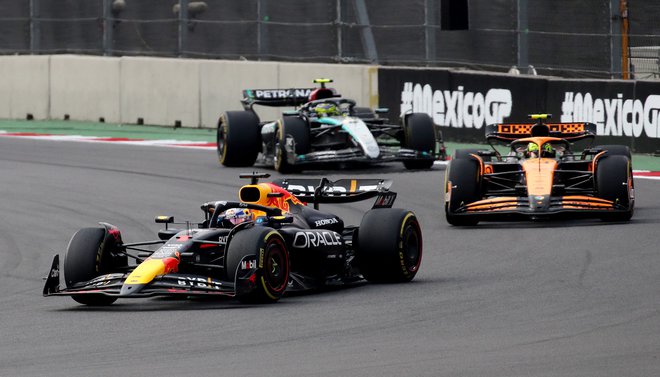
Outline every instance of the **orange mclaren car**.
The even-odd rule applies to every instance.
[[[445,209],[447,221],[453,225],[475,225],[480,221],[493,221],[527,219],[536,220],[560,217],[598,217],[607,221],[627,221],[632,217],[634,206],[634,187],[630,151],[627,146],[613,145],[592,146],[596,133],[596,125],[592,123],[544,123],[550,114],[538,114],[530,116],[537,123],[509,124],[494,124],[486,126],[486,138],[493,150],[464,149],[456,151],[448,167],[445,178]],[[508,144],[509,152],[501,153],[494,145],[502,142]],[[584,148],[579,153],[572,150],[576,145],[585,143]]]

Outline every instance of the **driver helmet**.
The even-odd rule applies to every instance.
[[[314,111],[319,117],[323,117],[336,116],[341,115],[341,113],[336,105],[331,103],[322,103],[320,104],[319,104],[314,107]]]
[[[532,142],[528,143],[526,154],[528,158],[531,157],[536,157],[538,156],[539,148],[537,144]]]
[[[248,209],[240,208],[230,208],[223,213],[218,216],[218,224],[223,227],[228,227],[230,228],[246,221],[252,221],[254,218],[252,211]]]
[[[542,156],[545,157],[554,157],[555,155],[555,151],[551,145],[550,143],[546,143],[547,144],[544,144],[542,150],[543,148]]]
[[[537,144],[532,142],[529,142],[527,148],[527,157],[538,157],[539,153],[539,148]],[[554,150],[550,144],[548,143],[547,143],[543,145],[543,156],[551,156],[554,154]]]

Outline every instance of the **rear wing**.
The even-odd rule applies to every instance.
[[[245,110],[251,110],[254,105],[260,105],[272,107],[298,106],[308,102],[310,95],[315,88],[292,88],[288,89],[249,89],[243,90],[243,97],[241,101]]]
[[[487,140],[493,140],[512,141],[526,137],[543,136],[557,137],[569,140],[577,140],[585,138],[592,138],[596,137],[597,127],[595,123],[583,122],[581,123],[531,123],[491,124],[486,126],[485,132]]]
[[[380,179],[340,179],[335,181],[331,181],[326,178],[318,179],[286,179],[276,180],[272,183],[286,190],[302,201],[314,203],[314,208],[318,208],[318,204],[323,203],[344,203],[355,202],[377,197],[376,201],[372,208],[390,208],[393,204],[396,198],[396,193],[389,190],[392,184],[392,180]]]

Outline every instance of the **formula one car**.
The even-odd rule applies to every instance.
[[[329,79],[317,79],[313,81],[320,84],[320,88],[244,90],[242,102],[245,111],[227,111],[221,115],[218,126],[217,139],[219,162],[225,166],[252,166],[256,163],[274,166],[277,171],[285,173],[302,170],[304,164],[357,161],[368,162],[402,161],[407,169],[421,169],[430,168],[436,159],[446,159],[444,143],[431,118],[426,113],[412,113],[404,114],[399,125],[387,124],[385,119],[380,117],[388,109],[371,109],[357,106],[354,100],[342,98],[334,90],[325,86]],[[282,117],[274,121],[261,122],[254,109],[254,105],[281,107],[286,106],[296,106],[297,110],[284,112]]]
[[[632,217],[634,208],[634,188],[630,151],[627,146],[613,145],[591,146],[596,133],[596,125],[592,123],[542,123],[550,114],[531,115],[538,123],[510,124],[495,124],[486,126],[486,138],[493,150],[457,150],[448,167],[445,184],[445,211],[447,221],[453,225],[475,225],[481,220],[542,219],[557,217],[599,217],[604,220],[625,221]],[[582,140],[588,141],[586,148],[578,154],[570,150],[575,143]],[[493,145],[498,142],[506,142],[511,151],[503,156]]]
[[[66,288],[60,288],[60,270],[59,255],[55,256],[43,290],[44,296],[67,295],[80,303],[88,305],[110,305],[119,298],[134,298],[154,296],[179,296],[234,297],[244,302],[267,303],[277,301],[287,291],[309,290],[330,285],[350,284],[363,279],[374,282],[407,282],[412,280],[420,267],[422,255],[422,232],[416,216],[409,210],[391,208],[397,194],[389,190],[392,181],[376,179],[344,179],[332,182],[326,179],[286,179],[270,183],[258,183],[269,174],[255,174],[240,175],[252,181],[239,190],[240,202],[216,201],[203,203],[204,221],[194,227],[187,221],[183,229],[167,228],[175,220],[169,216],[158,216],[155,221],[166,225],[159,233],[159,240],[124,244],[119,230],[113,225],[101,223],[102,227],[81,229],[71,238],[63,265]],[[376,197],[374,206],[363,217],[359,226],[347,225],[337,216],[318,209],[320,203],[345,203],[363,200]],[[136,260],[138,265],[129,265],[128,258]],[[314,203],[308,207],[304,202]]]

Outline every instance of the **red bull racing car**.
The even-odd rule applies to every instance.
[[[344,179],[332,182],[326,179],[286,179],[268,183],[259,183],[258,178],[266,178],[269,174],[248,174],[241,177],[251,179],[251,183],[242,187],[239,192],[240,202],[215,201],[202,204],[204,220],[194,227],[187,221],[182,229],[167,228],[175,220],[168,216],[158,216],[155,221],[166,225],[158,234],[159,240],[124,244],[119,228],[103,222],[101,227],[80,229],[71,239],[63,263],[64,287],[60,286],[60,255],[55,256],[43,290],[44,296],[70,296],[79,303],[89,305],[109,305],[118,299],[157,296],[179,296],[234,297],[245,302],[267,303],[277,301],[285,292],[315,289],[326,286],[348,284],[364,279],[374,282],[407,282],[414,278],[421,264],[423,246],[421,228],[413,212],[392,207],[397,194],[389,190],[392,181],[376,179]],[[363,217],[359,226],[345,224],[341,218],[319,209],[319,203],[345,203],[363,200],[375,197],[375,204]]]
[[[325,86],[331,79],[318,79],[313,81],[320,84],[319,88],[273,89],[256,89],[244,90],[242,102],[245,111],[227,111],[221,115],[218,125],[217,139],[219,162],[225,166],[251,166],[256,163],[273,167],[280,172],[301,171],[305,165],[333,162],[375,162],[402,161],[407,169],[421,169],[430,168],[436,160],[445,160],[446,154],[440,131],[436,128],[431,118],[426,113],[410,113],[401,115],[401,124],[390,124],[379,116],[389,110],[357,107],[354,100],[340,97],[334,89]],[[262,122],[254,109],[255,105],[276,107],[293,106],[297,110],[285,111],[280,119]]]
[[[537,123],[509,124],[494,124],[486,126],[486,137],[493,150],[458,150],[449,164],[445,177],[445,211],[447,221],[453,225],[476,225],[479,221],[521,219],[544,219],[560,217],[599,217],[604,220],[625,221],[632,217],[634,208],[634,187],[630,149],[626,146],[614,145],[590,146],[596,134],[596,125],[592,123],[543,123],[549,114],[531,115]],[[503,155],[493,145],[498,142],[508,143],[509,152]],[[571,151],[575,143],[587,141],[586,148],[579,152]]]

